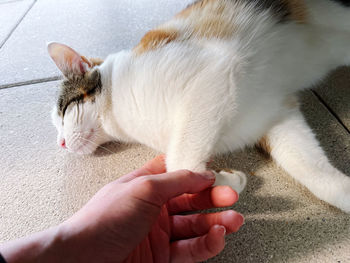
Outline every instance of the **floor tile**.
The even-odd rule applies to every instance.
[[[147,30],[166,20],[184,7],[190,0],[181,1],[173,0],[163,1],[160,5],[158,0],[133,1],[127,0],[83,0],[79,1],[63,0],[38,0],[0,51],[0,69],[1,75],[0,86],[9,83],[19,82],[39,78],[45,78],[55,76],[59,74],[54,64],[50,59],[46,50],[46,42],[51,41],[63,42],[70,45],[84,55],[104,57],[109,54],[124,49],[133,47]]]
[[[325,81],[323,81],[315,91],[321,98],[329,107],[347,128],[350,131],[350,68],[346,67],[341,67],[330,75]]]
[[[11,1],[6,0],[6,1],[2,0],[4,1],[0,1],[0,47],[1,47],[9,36],[10,34],[20,21],[23,16],[33,4],[34,0]]]

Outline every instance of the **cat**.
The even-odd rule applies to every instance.
[[[259,142],[264,148],[283,169],[312,192],[318,198],[350,214],[350,178],[332,166],[300,112],[295,93],[318,82],[331,70],[340,65],[348,65],[350,61],[350,1],[330,0],[200,0],[194,2],[167,22],[146,33],[137,46],[130,50],[124,50],[108,56],[103,62],[86,58],[66,45],[55,42],[48,44],[48,52],[65,77],[61,85],[57,104],[52,111],[52,120],[58,131],[58,144],[72,152],[80,154],[91,154],[101,144],[112,140],[141,143],[165,153],[167,170],[189,169],[195,171],[207,170],[207,163],[212,156],[233,151]],[[247,180],[244,173],[237,171],[217,171],[216,184],[229,185],[238,192],[242,192]]]

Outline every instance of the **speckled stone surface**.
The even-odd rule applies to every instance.
[[[158,153],[141,145],[126,146],[116,143],[106,145],[108,151],[100,150],[92,156],[76,156],[58,148],[56,144],[56,131],[50,121],[50,111],[55,101],[57,81],[0,90],[0,242],[23,236],[62,222],[76,211],[103,185],[140,166]],[[217,158],[214,163],[215,167],[232,168],[244,171],[250,176],[247,188],[241,195],[240,200],[233,208],[244,214],[246,219],[245,225],[238,233],[228,236],[225,250],[218,256],[207,262],[244,262],[343,263],[350,262],[350,216],[320,201],[294,181],[271,161],[253,149]],[[0,50],[0,85],[56,76],[58,72],[46,53],[45,41],[55,40],[70,44],[84,55],[99,56],[103,57],[112,52],[133,46],[146,30],[171,16],[190,1],[169,0],[160,2],[155,0],[134,1],[126,0],[38,0]],[[350,176],[350,135],[311,91],[302,93],[303,108],[306,118],[334,165]],[[331,75],[316,91],[329,108],[349,127],[349,70],[344,68]]]
[[[0,1],[0,48],[5,42],[5,41],[11,32],[16,26],[20,21],[20,20],[23,16],[28,10],[31,6],[33,4],[34,0],[24,0],[20,1]]]
[[[127,0],[82,0],[78,1],[64,0],[38,0],[0,51],[0,70],[1,74],[0,85],[16,82],[20,82],[33,79],[56,76],[60,73],[47,55],[46,46],[47,41],[56,41],[65,43],[72,46],[83,55],[104,57],[119,50],[133,47],[147,30],[170,18],[179,10],[186,6],[189,0],[181,1],[172,0],[162,1],[160,5],[156,0],[133,1]]]
[[[317,89],[314,89],[317,93],[340,119],[343,124],[350,130],[350,77],[350,67],[342,67],[332,73],[323,83],[321,83]]]

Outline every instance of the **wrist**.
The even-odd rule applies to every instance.
[[[60,253],[56,254],[57,258],[63,259],[59,262],[97,262],[92,259],[91,254],[93,254],[94,250],[91,250],[91,246],[89,246],[89,240],[95,240],[96,238],[90,228],[81,223],[76,225],[72,220],[68,220],[57,226],[57,230],[55,235],[55,239],[53,243],[53,247]]]
[[[61,262],[60,259],[63,256],[60,250],[61,244],[58,233],[58,227],[53,227],[38,233],[16,240],[8,242],[0,246],[0,251],[7,263],[15,263],[19,262],[23,263],[40,262]]]

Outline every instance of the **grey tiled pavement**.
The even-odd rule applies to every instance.
[[[346,67],[342,67],[332,74],[325,82],[321,83],[319,87],[316,91],[320,97],[333,113],[334,115],[338,117],[341,123],[345,126],[348,131],[350,131],[350,112],[349,108],[350,100],[350,68]]]
[[[0,44],[0,89],[0,242],[29,234],[59,223],[77,210],[103,185],[136,168],[157,154],[145,146],[128,146],[112,143],[106,146],[114,154],[101,150],[91,156],[74,156],[56,147],[56,132],[50,122],[50,111],[56,96],[58,72],[46,53],[46,42],[55,40],[69,44],[85,55],[103,57],[120,49],[132,47],[147,30],[170,17],[190,1],[166,0],[81,0],[77,1],[63,0],[36,0],[9,1],[0,0]],[[228,236],[225,250],[211,262],[350,262],[350,216],[316,199],[305,189],[290,179],[281,169],[252,149],[225,156],[216,160],[216,166],[236,168],[250,174],[248,187],[234,208],[246,216],[245,226],[238,233]],[[313,90],[302,93],[303,111],[307,119],[333,163],[350,176],[350,104],[350,69],[341,68]]]
[[[34,0],[24,0],[22,1],[18,1],[14,2],[10,1],[0,1],[1,6],[0,11],[0,47],[5,43],[7,39],[11,34],[12,32],[21,21],[22,18],[31,7],[34,2]]]
[[[47,55],[46,46],[47,41],[57,41],[65,43],[79,50],[80,54],[89,54],[89,56],[99,56],[104,57],[109,54],[130,47],[135,44],[146,30],[169,18],[178,10],[186,6],[186,1],[162,1],[161,5],[153,0],[132,1],[128,0],[81,0],[77,1],[65,0],[38,0],[3,46],[0,53],[0,70],[1,74],[0,87],[7,84],[37,79],[54,77],[59,75],[58,70]]]

